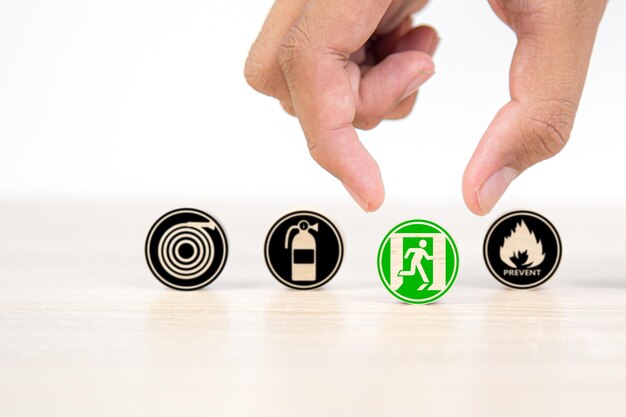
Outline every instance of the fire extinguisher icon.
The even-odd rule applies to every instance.
[[[340,233],[335,225],[321,214],[310,211],[295,211],[284,216],[274,223],[265,240],[265,261],[272,275],[282,284],[288,287],[299,290],[311,290],[326,284],[335,276],[341,264],[343,256],[343,244]]]
[[[307,220],[302,220],[296,225],[290,226],[287,231],[285,237],[285,249],[289,249],[289,245],[291,241],[291,269],[292,275],[291,279],[295,282],[310,282],[316,280],[316,242],[315,237],[310,233],[310,229],[318,233],[319,223],[311,225]],[[291,239],[292,233],[295,229],[299,232]]]

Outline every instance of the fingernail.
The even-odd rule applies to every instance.
[[[441,38],[437,36],[436,36],[432,39],[430,47],[428,52],[431,57],[434,56],[434,55],[441,40]]]
[[[484,214],[489,213],[493,208],[511,183],[519,174],[519,172],[509,167],[504,167],[493,174],[484,182],[477,192],[477,196],[479,205]]]
[[[421,70],[413,81],[409,85],[405,91],[401,99],[402,100],[408,97],[417,91],[421,85],[425,83],[435,72],[432,71]]]
[[[369,204],[361,195],[352,189],[347,185],[343,183],[344,186],[348,192],[351,196],[365,212],[368,212],[368,208]]]

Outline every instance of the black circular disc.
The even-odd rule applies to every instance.
[[[516,211],[507,214],[496,220],[487,233],[484,241],[483,252],[484,258],[489,270],[494,277],[503,284],[512,288],[527,289],[539,286],[551,278],[558,268],[561,259],[562,251],[561,241],[557,230],[545,217],[530,211]]]
[[[274,224],[267,235],[264,252],[267,266],[274,277],[283,284],[294,289],[305,290],[317,288],[329,282],[335,275],[339,269],[343,258],[343,243],[340,233],[333,223],[325,217],[312,211],[299,211],[285,215]]]
[[[157,220],[148,233],[145,246],[145,252],[146,260],[151,271],[158,280],[169,287],[179,290],[196,290],[209,284],[220,274],[225,265],[228,252],[227,242],[224,231],[218,222],[208,214],[196,209],[184,208],[170,211]]]

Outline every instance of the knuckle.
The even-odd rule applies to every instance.
[[[267,53],[267,49],[260,41],[256,41],[252,47],[246,60],[244,71],[244,76],[248,84],[257,91],[269,95],[273,95],[274,90],[269,75],[272,70],[272,63],[268,57],[272,55]]]
[[[405,118],[409,116],[412,112],[415,106],[416,99],[416,95],[412,97],[407,99],[406,99],[399,104],[396,108],[385,116],[385,119],[393,120],[397,120]]]
[[[296,113],[292,103],[287,101],[281,101],[280,103],[282,107],[286,112],[292,116],[296,116]]]
[[[369,114],[365,115],[361,114],[356,117],[353,124],[355,128],[363,130],[370,130],[374,128],[380,124],[382,120],[381,116]]]
[[[404,109],[399,109],[390,114],[386,116],[387,119],[392,120],[398,120],[403,119],[409,116],[411,113],[413,109],[412,107]]]
[[[576,109],[575,103],[565,100],[553,100],[543,103],[539,110],[528,115],[522,123],[522,136],[524,140],[523,147],[533,160],[539,159],[540,160],[547,159],[559,153],[564,147],[569,139],[572,130]]]
[[[306,28],[306,22],[302,20],[292,26],[283,39],[280,45],[278,53],[278,63],[285,76],[288,76],[293,70],[298,63],[302,54],[305,50],[306,46],[309,42],[308,32]]]
[[[388,112],[386,106],[380,106],[376,97],[366,98],[362,95],[360,95],[357,105],[353,123],[354,127],[363,130],[370,130],[378,126],[382,121]]]

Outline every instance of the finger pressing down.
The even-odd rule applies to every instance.
[[[349,59],[351,55],[362,47],[374,32],[388,5],[389,0],[377,0],[365,2],[358,0],[346,0],[339,2],[331,0],[313,0],[305,9],[301,17],[287,34],[279,54],[279,62],[290,92],[294,111],[298,117],[306,137],[311,155],[319,164],[340,180],[355,200],[365,211],[373,211],[380,207],[384,198],[384,189],[380,172],[377,164],[359,140],[355,127],[369,128],[374,126],[401,103],[415,93],[418,87],[430,77],[435,69],[429,53],[413,50],[394,52],[372,67],[364,69]]]
[[[467,207],[476,214],[483,215],[490,212],[512,181],[527,168],[558,153],[564,146],[569,138],[581,95],[597,28],[604,8],[605,1],[589,0],[566,0],[532,2],[511,0],[492,0],[496,13],[517,33],[518,41],[510,71],[510,87],[511,101],[500,110],[482,138],[466,169],[463,180],[463,194]]]

